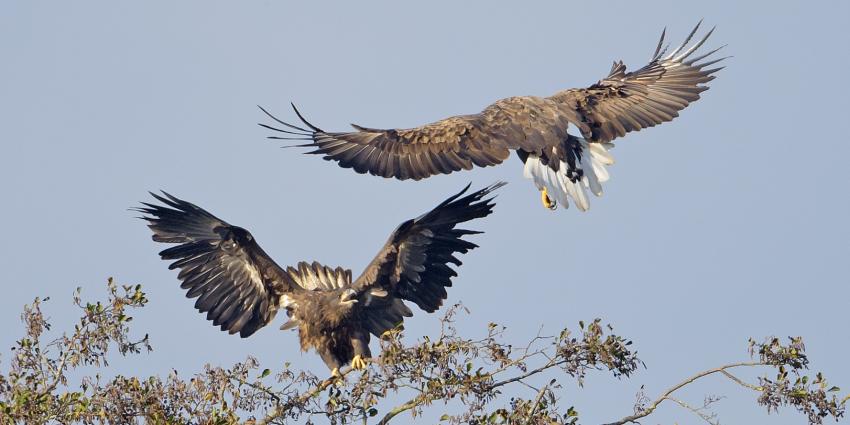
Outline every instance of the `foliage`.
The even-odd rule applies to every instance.
[[[324,379],[307,371],[294,371],[288,363],[277,373],[264,369],[252,358],[228,368],[206,366],[202,372],[183,378],[173,371],[165,377],[106,376],[110,351],[116,348],[122,356],[151,350],[147,335],[138,339],[130,338],[131,311],[145,306],[148,301],[140,286],[119,286],[109,279],[107,301],[84,304],[77,289],[73,301],[81,313],[73,331],[46,342],[51,325],[41,310],[45,300],[38,299],[24,308],[25,335],[13,347],[8,371],[0,373],[0,423],[62,423],[113,424],[136,423],[258,424],[323,421],[338,424],[356,422],[386,424],[402,413],[418,416],[429,410],[446,413],[439,420],[452,424],[578,424],[578,410],[563,403],[561,387],[567,379],[581,386],[588,373],[599,371],[624,379],[643,366],[629,340],[614,334],[599,318],[586,324],[580,321],[577,333],[565,328],[556,335],[538,334],[526,345],[518,348],[504,342],[505,327],[491,322],[483,339],[461,338],[454,325],[458,314],[468,314],[460,304],[447,309],[439,335],[406,346],[401,328],[380,337],[381,355],[366,371],[344,370],[341,379]],[[664,401],[670,401],[715,424],[717,418],[708,408],[719,398],[710,398],[698,409],[674,397],[677,390],[711,374],[720,373],[735,383],[758,393],[757,402],[772,412],[789,405],[806,415],[810,424],[820,424],[826,418],[842,418],[847,398],[838,400],[838,387],[830,387],[819,372],[813,379],[804,374],[810,364],[801,338],[792,338],[786,346],[774,337],[762,343],[750,341],[752,360],[703,371],[674,386],[653,401],[642,395],[634,413],[611,424],[628,424],[653,413]],[[729,370],[742,367],[759,367],[777,372],[775,378],[761,377],[755,385],[733,376]],[[533,398],[518,397],[520,386],[531,387]],[[89,369],[95,372],[72,384],[70,376],[84,375]]]

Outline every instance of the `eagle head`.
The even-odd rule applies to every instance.
[[[357,292],[350,288],[346,288],[340,293],[339,297],[339,301],[340,305],[350,308],[354,304],[358,302],[357,296]]]
[[[325,327],[333,328],[343,323],[349,318],[352,313],[354,305],[358,303],[357,292],[349,287],[335,291],[326,293],[319,302],[320,308],[313,310],[320,315],[316,319]]]
[[[280,329],[287,329],[298,326],[301,331],[310,334],[331,330],[346,322],[350,318],[353,311],[352,307],[359,302],[357,292],[350,288],[343,288],[332,291],[306,291],[297,301],[286,304],[287,312],[293,318]]]

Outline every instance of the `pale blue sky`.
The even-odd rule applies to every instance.
[[[19,312],[34,296],[53,296],[47,308],[60,330],[73,319],[69,296],[76,285],[98,295],[107,276],[145,286],[152,303],[137,316],[136,330],[151,333],[155,352],[115,364],[115,372],[166,374],[172,367],[188,375],[208,363],[229,365],[252,353],[270,367],[289,360],[299,367],[324,370],[315,354],[299,354],[296,335],[277,331],[278,322],[245,341],[221,332],[196,312],[157,252],[164,247],[151,241],[148,229],[128,211],[151,190],[164,189],[202,206],[231,223],[249,228],[264,248],[282,265],[313,259],[361,271],[398,222],[420,214],[470,181],[478,187],[499,179],[507,180],[494,215],[473,225],[488,232],[474,239],[483,247],[467,255],[448,301],[462,301],[472,310],[460,330],[478,336],[490,320],[509,325],[508,339],[523,343],[543,325],[552,331],[600,316],[633,340],[648,368],[625,382],[595,374],[581,391],[567,384],[561,394],[590,424],[630,414],[636,390],[645,384],[651,396],[694,371],[745,358],[747,337],[804,335],[815,368],[850,390],[848,250],[850,206],[846,123],[850,102],[845,73],[848,66],[847,2],[609,2],[422,2],[420,7],[391,1],[318,3],[250,2],[59,2],[7,1],[0,4],[0,143],[0,184],[5,242],[0,249],[2,367],[8,366],[8,348],[20,334]],[[329,130],[345,129],[349,121],[372,127],[409,127],[455,114],[476,112],[498,98],[514,95],[548,95],[563,88],[587,85],[604,76],[615,58],[636,69],[648,60],[663,26],[676,42],[701,18],[718,27],[708,46],[729,44],[724,53],[734,55],[705,96],[675,121],[619,139],[605,197],[593,200],[590,212],[543,210],[533,184],[523,179],[520,161],[512,158],[503,166],[406,183],[363,176],[265,140],[258,103],[289,119],[288,102],[295,101],[312,121]],[[685,398],[699,403],[706,394],[728,395],[716,408],[723,423],[800,424],[804,419],[788,409],[768,417],[752,395],[717,378],[688,391]],[[410,337],[437,333],[437,316],[419,312],[406,323]],[[699,419],[668,405],[647,422],[692,424]]]

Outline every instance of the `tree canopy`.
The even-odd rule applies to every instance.
[[[191,376],[181,376],[173,371],[166,376],[109,376],[109,359],[117,353],[123,356],[142,355],[152,349],[149,336],[134,336],[131,313],[149,303],[141,286],[120,285],[109,279],[107,300],[84,302],[79,287],[72,298],[81,316],[71,329],[55,330],[42,309],[49,298],[37,298],[22,311],[23,336],[17,340],[0,373],[0,423],[60,423],[64,424],[185,423],[200,424],[365,423],[386,424],[404,415],[431,415],[448,424],[579,424],[581,407],[571,405],[561,386],[582,385],[587,374],[602,373],[624,380],[644,366],[631,342],[597,318],[551,335],[536,334],[522,347],[504,342],[505,326],[491,322],[480,338],[459,335],[454,325],[459,316],[470,313],[459,303],[446,310],[438,335],[424,336],[411,343],[401,328],[388,331],[380,339],[381,356],[364,371],[342,370],[342,378],[328,378],[292,368],[288,362],[279,370],[266,369],[251,357],[228,368],[208,366]],[[620,418],[612,418],[609,425],[635,423],[653,413],[661,404],[672,404],[710,424],[720,423],[711,406],[720,398],[710,397],[696,405],[679,397],[681,389],[711,375],[720,375],[756,396],[756,402],[773,413],[787,406],[803,415],[810,425],[843,417],[849,396],[841,397],[839,388],[829,384],[821,373],[809,373],[809,360],[802,337],[749,340],[749,358],[695,373],[655,397],[639,392],[632,414],[626,405]],[[751,383],[736,375],[736,369],[759,368],[764,374]],[[97,372],[72,381],[73,371],[87,366]],[[534,388],[532,398],[517,397],[519,386]]]

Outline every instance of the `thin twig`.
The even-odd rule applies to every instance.
[[[567,362],[565,359],[560,361],[550,361],[543,365],[537,368],[515,377],[496,382],[489,386],[490,390],[496,388],[530,377],[553,367],[558,366]]]
[[[494,383],[488,386],[488,391],[514,382],[521,381],[524,379],[542,372],[553,367],[566,363],[566,361],[562,361],[554,362],[550,361],[544,365],[520,375],[500,381]],[[377,425],[384,425],[387,423],[398,414],[411,409],[417,406],[425,400],[421,396],[417,396],[398,406],[397,406],[387,413]]]
[[[238,376],[229,373],[225,375],[230,379],[235,380],[241,384],[249,386],[257,390],[264,392],[275,400],[275,402],[280,402],[280,398],[277,394],[267,387],[260,385],[256,383],[249,382]]]
[[[302,394],[294,400],[290,400],[283,404],[279,404],[274,408],[262,419],[256,422],[256,425],[267,425],[279,417],[285,412],[294,407],[300,405],[317,396],[329,386],[338,380],[344,379],[348,374],[356,369],[349,368],[340,374],[340,377],[336,378],[330,378],[322,381],[315,387],[309,391]]]
[[[393,418],[399,414],[403,412],[411,409],[419,405],[423,401],[422,397],[418,396],[405,403],[394,408],[384,415],[384,416],[377,425],[386,425]]]
[[[605,425],[623,425],[629,423],[637,423],[637,420],[650,415],[665,400],[672,400],[671,395],[676,391],[687,385],[688,385],[699,379],[712,374],[718,373],[722,373],[728,369],[740,367],[745,367],[766,366],[768,363],[760,362],[739,362],[704,371],[696,374],[675,385],[667,390],[647,407],[636,413]]]
[[[738,378],[725,370],[721,370],[720,372],[733,381],[738,384],[747,388],[749,388],[755,391],[763,391],[763,388],[746,382]]]
[[[527,419],[526,424],[531,424],[533,420],[535,414],[538,409],[541,400],[545,393],[548,388],[549,384],[542,387],[538,393],[532,405],[532,409],[529,414]]]
[[[716,422],[712,422],[712,416],[705,413],[700,408],[696,408],[683,401],[676,398],[671,397],[667,397],[667,399],[674,402],[684,408],[692,412],[711,425],[720,425]]]

